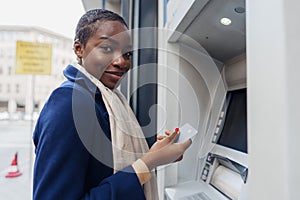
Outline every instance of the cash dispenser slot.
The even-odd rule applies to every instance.
[[[206,162],[203,168],[201,177],[202,181],[206,182],[225,196],[230,199],[237,199],[244,184],[246,183],[248,174],[248,168],[230,159],[210,152],[207,156]]]

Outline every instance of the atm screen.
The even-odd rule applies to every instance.
[[[247,154],[247,106],[246,89],[239,89],[241,90],[230,91],[227,93],[226,100],[227,109],[226,110],[225,120],[217,144],[243,152]]]

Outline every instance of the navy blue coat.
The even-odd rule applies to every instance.
[[[144,193],[138,179],[131,165],[113,175],[112,146],[111,148],[109,119],[108,114],[103,102],[100,91],[81,73],[74,67],[70,65],[64,70],[64,74],[67,80],[51,94],[41,112],[33,134],[33,140],[35,147],[36,157],[34,167],[33,192],[33,199],[41,200],[54,199],[74,200],[76,199],[123,200],[145,199]]]

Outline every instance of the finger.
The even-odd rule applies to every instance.
[[[169,134],[170,136],[172,132],[171,131],[171,130],[167,130],[166,129],[165,134],[169,136]]]
[[[157,140],[161,140],[165,138],[165,136],[159,135],[157,136]]]
[[[179,144],[182,145],[184,149],[186,149],[192,144],[192,140],[190,139],[189,139],[186,141]]]
[[[182,154],[179,158],[174,161],[175,162],[181,161],[183,159],[183,155]]]
[[[176,138],[177,134],[178,135],[175,131],[174,133],[170,134],[172,135],[166,136],[161,140],[158,141],[165,145],[173,143]]]
[[[181,132],[174,132],[175,134],[175,138],[174,136],[173,142],[176,142],[178,140],[180,133]]]
[[[179,133],[177,132],[173,132],[169,137],[168,135],[169,140],[173,142],[179,137]]]
[[[174,132],[170,135],[165,137],[164,139],[158,141],[165,145],[169,144],[173,144],[175,141],[179,136],[179,132]]]

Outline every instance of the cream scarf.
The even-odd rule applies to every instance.
[[[105,105],[109,115],[112,145],[113,155],[114,168],[114,172],[121,170],[125,167],[131,165],[145,153],[149,150],[148,146],[141,128],[134,114],[127,101],[120,91],[117,89],[112,90],[106,87],[97,79],[93,76],[87,72],[85,68],[77,64],[76,68],[86,76],[89,80],[95,84],[100,91]],[[157,183],[155,174],[152,170],[151,174],[151,178],[148,182],[144,184],[144,192],[147,200],[158,200]]]

